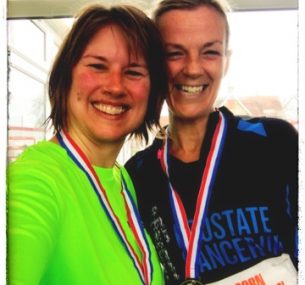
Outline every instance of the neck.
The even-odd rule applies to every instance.
[[[83,152],[86,156],[92,165],[93,165],[105,168],[112,168],[115,163],[124,141],[113,142],[97,141],[81,135],[76,135],[73,133],[67,132],[73,140]],[[54,137],[50,140],[56,143],[59,143],[56,137]]]
[[[208,119],[209,117],[195,121],[189,121],[181,120],[170,116],[170,128],[169,126],[170,137],[172,141],[171,144],[170,153],[175,157],[185,162],[192,162],[198,160],[200,156],[201,147],[205,136]]]

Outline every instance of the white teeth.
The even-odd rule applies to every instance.
[[[120,114],[124,112],[124,108],[121,106],[106,105],[102,104],[94,104],[95,108],[96,108],[101,111],[108,114],[112,115],[116,115]]]
[[[181,87],[180,87],[182,91],[189,93],[195,94],[196,93],[202,92],[203,88],[203,86],[191,86],[181,85]]]

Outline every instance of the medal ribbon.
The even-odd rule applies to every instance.
[[[199,278],[199,273],[196,265],[200,257],[201,235],[201,230],[203,227],[204,220],[207,213],[207,205],[215,179],[225,139],[227,124],[224,116],[219,110],[219,118],[215,129],[205,167],[203,173],[197,200],[195,213],[191,230],[188,224],[187,216],[182,202],[177,192],[176,192],[171,184],[169,177],[169,139],[166,139],[162,148],[160,158],[161,165],[168,178],[169,187],[170,201],[174,219],[177,225],[184,244],[186,254],[185,277],[188,278]]]
[[[69,134],[62,130],[61,132],[57,133],[57,138],[63,148],[65,148],[68,154],[77,165],[86,175],[90,182],[101,204],[113,226],[118,236],[122,242],[134,265],[144,285],[150,285],[152,280],[152,266],[150,258],[150,251],[144,231],[137,208],[132,198],[122,175],[122,186],[123,188],[122,193],[127,213],[128,221],[143,257],[141,262],[128,240],[121,224],[118,218],[114,212],[111,206],[105,191],[94,169],[86,156],[69,135]]]

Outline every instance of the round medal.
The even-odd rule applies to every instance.
[[[183,285],[202,285],[204,284],[199,281],[200,280],[194,279],[188,279],[184,281],[180,284]]]

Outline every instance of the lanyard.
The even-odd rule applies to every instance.
[[[206,165],[204,169],[197,199],[196,208],[192,226],[189,227],[187,216],[181,199],[171,184],[169,177],[169,139],[165,139],[164,145],[161,150],[160,161],[163,169],[168,178],[170,202],[175,222],[177,224],[180,235],[182,238],[186,253],[185,276],[187,278],[199,278],[198,266],[196,266],[200,258],[201,234],[205,217],[207,214],[207,205],[211,194],[217,171],[226,135],[227,123],[223,114],[219,110],[219,116],[212,140],[211,145],[207,159]]]
[[[73,140],[68,133],[62,130],[61,132],[57,133],[57,138],[63,148],[65,148],[68,154],[81,170],[85,173],[91,184],[100,202],[119,238],[122,242],[134,265],[144,285],[150,285],[152,280],[152,266],[150,258],[150,251],[146,237],[144,233],[144,229],[141,222],[137,208],[132,198],[122,175],[122,190],[128,221],[135,238],[143,257],[142,262],[141,262],[128,240],[121,224],[118,218],[114,212],[109,201],[105,191],[94,169],[86,156],[83,152]]]

